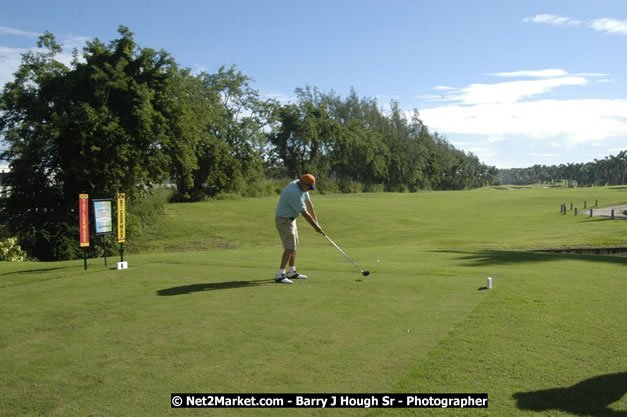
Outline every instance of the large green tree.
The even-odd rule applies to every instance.
[[[258,90],[251,87],[252,79],[242,73],[233,66],[228,68],[221,66],[216,74],[201,73],[201,77],[205,90],[216,99],[218,104],[211,130],[214,135],[230,146],[232,154],[236,159],[242,163],[242,175],[246,177],[262,175],[263,165],[263,157],[266,146],[266,130],[271,124],[273,120],[272,115],[277,105],[276,100],[262,100]]]
[[[167,173],[169,158],[165,151],[170,145],[170,125],[166,115],[171,104],[167,88],[177,70],[175,62],[167,53],[137,46],[130,31],[124,27],[119,27],[120,38],[106,45],[96,39],[86,44],[80,61],[77,55],[69,69],[54,58],[62,50],[51,33],[43,34],[38,44],[45,52],[26,53],[14,81],[6,84],[0,100],[3,112],[0,118],[0,131],[9,146],[3,156],[11,162],[11,175],[7,178],[12,192],[1,204],[10,228],[30,254],[40,259],[67,259],[76,255],[77,199],[79,193],[88,193],[93,197],[112,197],[116,191],[125,191],[130,199],[139,198],[156,181],[160,181]]]
[[[241,176],[241,165],[233,154],[231,146],[219,137],[219,126],[222,122],[222,111],[217,92],[207,89],[202,77],[190,75],[189,70],[182,70],[175,76],[168,93],[171,100],[167,115],[170,125],[170,138],[165,149],[171,160],[170,170],[171,178],[176,186],[177,198],[181,200],[199,200],[205,197],[214,195],[222,191],[231,191],[237,187],[238,180]]]
[[[269,140],[274,149],[272,157],[275,164],[283,167],[280,174],[295,177],[308,172],[327,173],[329,160],[327,156],[333,139],[341,134],[339,124],[330,118],[325,105],[321,103],[314,103],[310,101],[303,101],[298,104],[289,104],[278,108],[275,114],[280,126],[269,134]]]
[[[272,100],[261,100],[258,91],[250,86],[251,79],[233,67],[228,68],[222,67],[214,75],[204,72],[197,76],[193,76],[187,71],[181,72],[173,86],[171,93],[178,105],[173,107],[173,120],[178,120],[172,141],[171,154],[173,163],[172,172],[177,188],[177,196],[183,200],[197,200],[215,195],[221,192],[236,192],[243,182],[253,182],[264,176],[263,167],[264,155],[266,151],[266,130],[272,122],[272,116],[276,103]]]

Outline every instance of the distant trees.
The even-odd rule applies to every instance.
[[[295,178],[306,172],[314,172],[322,185],[335,183],[344,191],[353,191],[355,183],[364,190],[413,191],[421,189],[461,189],[483,186],[495,180],[496,168],[483,165],[475,155],[455,149],[445,138],[428,130],[416,111],[405,113],[395,101],[385,113],[374,99],[359,98],[354,90],[345,98],[309,87],[296,90],[296,103],[280,104],[274,100],[263,100],[251,85],[251,79],[234,68],[221,67],[217,73],[193,75],[188,69],[181,69],[167,52],[138,47],[130,30],[120,25],[118,38],[107,44],[95,39],[87,44],[68,67],[55,58],[62,48],[48,31],[38,41],[41,51],[26,53],[13,81],[6,84],[0,96],[0,134],[7,146],[0,158],[9,160],[11,171],[2,181],[12,190],[7,198],[0,198],[0,215],[29,254],[41,260],[74,258],[77,254],[77,195],[84,192],[96,197],[113,196],[117,190],[127,193],[130,213],[156,184],[174,184],[178,200],[194,201],[226,192],[236,192],[262,178]]]
[[[323,178],[340,183],[358,181],[367,188],[379,184],[389,191],[415,191],[421,189],[460,189],[478,187],[488,184],[495,179],[496,169],[482,164],[475,155],[457,150],[441,136],[430,133],[415,111],[408,115],[403,112],[397,102],[392,101],[388,115],[382,111],[375,100],[358,98],[354,89],[345,100],[332,93],[323,93],[315,88],[297,89],[297,103],[276,107],[276,128],[268,134],[270,154],[268,171],[292,177],[307,171],[315,172]]]
[[[572,187],[582,187],[612,185],[625,185],[627,180],[627,150],[623,150],[616,155],[611,155],[601,160],[594,159],[594,162],[561,164],[556,166],[535,165],[529,168],[518,168],[498,170],[498,177],[502,183],[511,184],[525,184],[540,183]]]

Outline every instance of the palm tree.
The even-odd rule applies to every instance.
[[[624,185],[627,172],[627,150],[622,150],[617,156],[617,162],[619,173],[619,177],[620,179],[619,183],[620,185]]]

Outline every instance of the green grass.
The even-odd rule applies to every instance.
[[[479,305],[407,375],[393,388],[397,392],[488,392],[490,401],[489,412],[458,414],[503,416],[514,415],[544,415],[557,416],[580,415],[605,415],[604,408],[611,405],[611,409],[627,412],[627,379],[625,338],[627,333],[624,317],[627,312],[625,305],[625,258],[616,257],[488,252],[455,252],[456,261],[473,268],[479,268],[493,276],[496,284],[490,295]],[[577,386],[595,378],[599,379],[592,389],[578,390]],[[517,397],[529,399],[522,410],[518,408]],[[421,415],[441,415],[441,410],[421,411]],[[373,415],[394,415],[394,413],[377,413]]]
[[[300,219],[301,244],[296,265],[311,278],[289,286],[272,283],[282,249],[272,221],[276,198],[213,201],[193,204],[171,204],[149,233],[129,243],[128,270],[117,271],[103,265],[103,259],[90,259],[87,272],[81,262],[0,264],[0,317],[1,416],[186,416],[363,415],[620,416],[627,414],[627,347],[626,257],[533,253],[527,249],[606,246],[627,246],[627,222],[558,214],[561,203],[599,200],[600,206],[627,202],[627,190],[617,187],[575,190],[542,188],[403,194],[314,195],[314,203],[323,228],[360,266],[373,272],[364,278],[341,254]],[[490,401],[488,410],[278,409],[172,410],[169,404],[171,392],[488,392]],[[488,276],[493,277],[494,289],[482,290]]]
[[[624,223],[574,214],[560,215],[560,205],[564,203],[583,209],[584,201],[588,201],[588,208],[597,199],[600,207],[627,203],[627,187],[608,188],[560,189],[531,188],[505,191],[488,189],[454,192],[386,193],[313,196],[315,207],[321,224],[329,236],[341,246],[365,248],[375,246],[426,249],[543,249],[550,248],[627,246],[626,234]],[[249,248],[278,246],[273,214],[277,198],[268,198],[216,201],[186,204],[171,204],[166,209],[167,216],[146,235],[129,242],[129,248],[137,252],[169,252],[231,248]],[[307,224],[303,223],[301,229],[305,249],[329,246],[328,241],[319,238]]]

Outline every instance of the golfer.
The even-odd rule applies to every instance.
[[[276,283],[292,284],[291,279],[306,279],[308,276],[297,273],[295,267],[296,250],[299,244],[298,231],[296,223],[296,218],[302,214],[304,218],[308,221],[317,232],[324,233],[318,224],[317,218],[309,194],[308,190],[315,190],[315,177],[310,174],[304,174],[301,179],[295,180],[289,183],[282,192],[275,211],[276,211],[275,223],[284,247],[280,268],[275,277]],[[285,268],[289,263],[289,269],[286,275]]]

